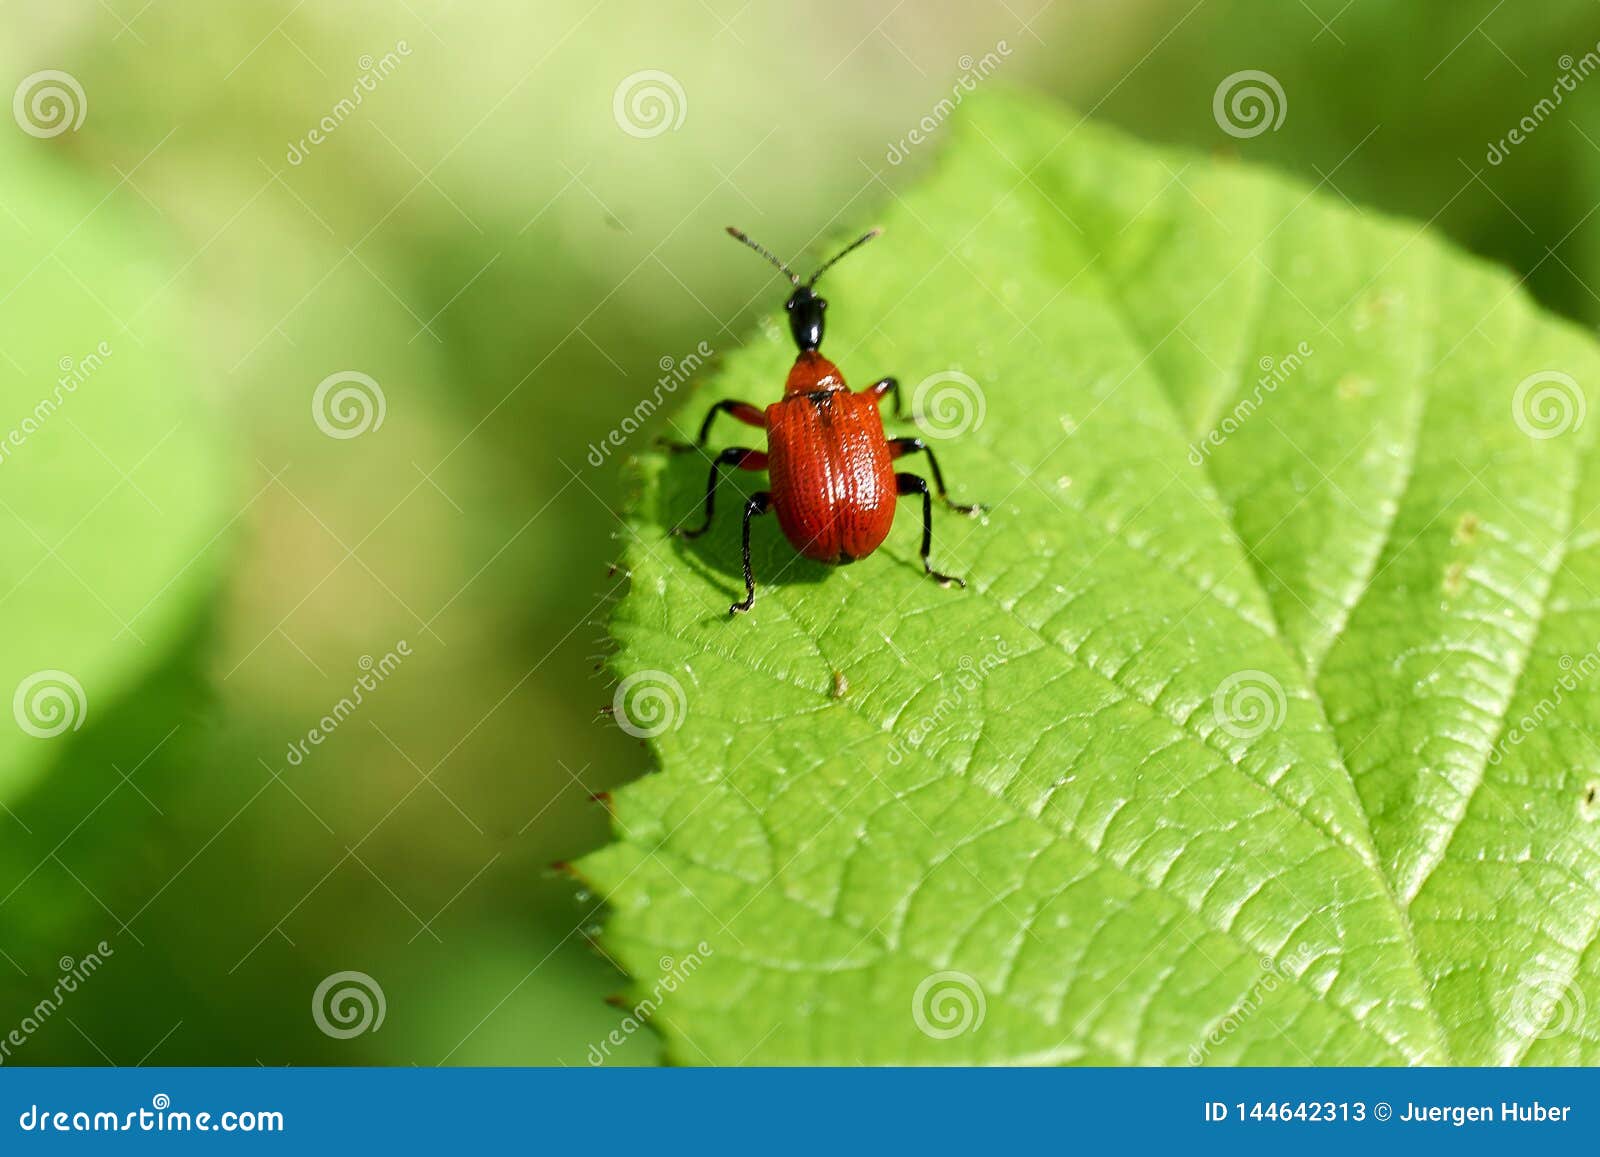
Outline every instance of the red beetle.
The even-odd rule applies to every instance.
[[[763,409],[743,401],[725,400],[715,404],[705,418],[695,445],[673,445],[674,450],[704,449],[718,412],[768,432],[768,451],[732,446],[713,459],[707,484],[704,523],[694,530],[675,529],[673,533],[693,539],[710,528],[721,467],[769,471],[771,490],[754,493],[744,506],[742,551],[746,598],[730,606],[730,614],[750,610],[755,597],[750,558],[750,519],[773,510],[787,539],[803,556],[828,564],[850,563],[871,554],[888,537],[899,495],[921,495],[923,510],[921,556],[926,573],[942,585],[965,585],[964,580],[934,571],[928,561],[932,536],[932,498],[927,481],[917,474],[893,471],[892,460],[908,454],[925,452],[939,498],[960,514],[975,515],[985,507],[950,503],[937,459],[922,438],[886,438],[878,407],[884,396],[894,394],[896,418],[904,417],[898,381],[886,376],[860,392],[850,392],[837,366],[819,353],[827,302],[812,291],[817,281],[835,262],[880,233],[873,229],[827,261],[805,283],[787,266],[736,228],[727,232],[759,253],[786,275],[795,287],[785,306],[798,355],[788,375],[783,399]]]

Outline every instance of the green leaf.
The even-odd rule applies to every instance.
[[[188,626],[215,576],[209,551],[231,514],[222,447],[189,351],[175,333],[172,287],[179,265],[149,243],[150,220],[126,214],[136,197],[126,180],[90,190],[51,158],[67,149],[71,138],[35,139],[9,125],[0,134],[0,168],[7,176],[0,197],[0,487],[0,791],[0,808],[70,746],[74,733],[99,718],[142,676],[170,658],[167,650]],[[129,771],[145,752],[127,752]]]
[[[696,511],[705,462],[644,456],[625,553],[633,585],[614,616],[626,720],[650,732],[662,768],[616,796],[617,841],[580,865],[613,907],[604,937],[680,1063],[1594,1063],[1600,1059],[1600,836],[1593,799],[1600,776],[1600,471],[1593,469],[1600,352],[1584,334],[1539,312],[1509,278],[1428,235],[1266,172],[1143,146],[1034,100],[989,96],[962,107],[933,173],[887,210],[885,237],[831,272],[829,351],[857,387],[888,372],[907,384],[956,370],[976,381],[986,406],[981,426],[935,445],[956,499],[995,505],[980,523],[935,508],[934,564],[969,578],[963,592],[924,579],[912,509],[873,558],[835,571],[797,561],[772,524],[756,524],[754,611],[729,621],[739,582],[736,501],[726,493],[712,534],[686,545],[664,532]],[[772,331],[737,352],[676,417],[686,431],[716,398],[775,399],[789,354]]]

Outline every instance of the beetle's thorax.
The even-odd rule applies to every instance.
[[[836,365],[816,351],[807,350],[798,355],[788,375],[785,387],[785,394],[804,394],[847,389],[842,374]]]

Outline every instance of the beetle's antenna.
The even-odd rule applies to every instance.
[[[725,227],[728,234],[754,250],[785,274],[794,285],[800,286],[800,278],[784,263],[773,254],[750,238],[747,234],[734,227]]]
[[[814,286],[820,276],[841,259],[873,238],[879,235],[883,230],[879,227],[874,227],[831,258],[815,271],[807,283],[807,287]]]

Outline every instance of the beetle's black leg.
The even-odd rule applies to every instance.
[[[893,416],[897,419],[903,420],[906,416],[903,406],[903,396],[898,379],[892,376],[887,376],[878,380],[868,387],[865,392],[880,402],[885,395],[892,394],[894,399]]]
[[[748,611],[752,608],[754,599],[754,587],[750,556],[750,541],[751,519],[766,513],[770,507],[771,496],[769,492],[762,491],[752,495],[745,505],[742,529],[742,554],[743,572],[747,595],[743,601],[732,604],[729,609],[730,615]]]
[[[716,489],[722,467],[729,466],[750,470],[765,470],[767,465],[767,453],[748,448],[731,447],[721,452],[712,462],[707,483],[703,524],[698,528],[691,530],[675,527],[672,534],[691,539],[701,536],[709,527],[713,516]]]
[[[929,562],[932,538],[932,496],[927,483],[921,476],[910,473],[896,473],[897,495],[921,494],[923,502],[923,529],[920,555],[927,575],[943,585],[956,584],[962,587],[967,586],[963,579],[934,571]]]
[[[980,504],[961,505],[950,501],[941,469],[932,450],[921,437],[903,437],[888,440],[891,459],[920,452],[926,454],[934,479],[934,484],[939,498],[952,508],[955,512],[974,517],[988,508]]]
[[[685,452],[697,448],[702,449],[706,446],[714,420],[718,413],[726,413],[745,424],[765,429],[766,421],[764,410],[749,403],[735,400],[723,400],[713,405],[703,421],[697,439],[694,443],[674,442],[664,437],[660,439],[661,444],[674,453]]]

